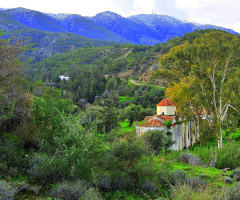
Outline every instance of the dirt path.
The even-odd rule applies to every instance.
[[[131,83],[137,85],[144,85],[140,83],[138,83],[134,80],[130,80]]]
[[[128,56],[132,51],[132,49],[130,49],[126,54],[121,57],[116,59],[115,61],[122,59]]]

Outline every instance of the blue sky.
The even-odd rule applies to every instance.
[[[205,24],[211,24],[233,29],[238,32],[240,32],[240,0],[66,0],[26,0],[0,0],[0,8],[9,8],[22,7],[43,12],[54,13],[64,13],[79,14],[83,16],[93,16],[100,12],[107,11],[115,12],[125,17],[138,14],[152,14],[150,13],[169,15],[177,18],[183,20]]]

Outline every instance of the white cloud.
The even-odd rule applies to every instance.
[[[0,7],[7,8],[23,7],[26,8],[43,12],[56,13],[68,13],[84,15],[89,16],[95,15],[97,13],[105,11],[114,9],[114,5],[112,0],[103,0],[99,1],[95,0],[70,0],[66,1],[52,0],[43,0],[39,1],[27,0],[0,0]]]
[[[153,0],[147,0],[149,1],[143,0],[134,0],[133,3],[133,10],[131,12],[132,15],[137,14],[150,14],[154,8],[155,6],[155,1]]]
[[[175,0],[176,2],[176,6],[180,9],[184,10],[184,11],[187,15],[187,20],[195,21],[199,23],[208,24],[212,24],[226,27],[227,28],[234,28],[235,30],[240,32],[240,27],[237,27],[237,24],[239,24],[240,18],[240,4],[239,0],[186,0]]]

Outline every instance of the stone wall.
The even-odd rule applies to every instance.
[[[136,130],[137,136],[140,136],[146,132],[150,130],[159,130],[159,131],[163,130],[167,132],[168,131],[172,133],[172,140],[175,141],[175,145],[174,143],[170,148],[170,149],[175,150],[181,150],[185,148],[187,148],[193,145],[196,141],[198,137],[198,134],[197,129],[194,122],[190,121],[191,122],[184,122],[180,124],[176,124],[169,129],[168,129],[165,127],[144,127],[136,126]]]

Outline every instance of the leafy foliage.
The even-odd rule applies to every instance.
[[[0,129],[4,129],[8,131],[14,130],[21,121],[28,113],[27,108],[30,106],[28,102],[24,93],[25,92],[23,86],[24,78],[25,74],[23,72],[23,67],[24,67],[23,63],[20,59],[21,53],[23,53],[24,49],[29,48],[23,46],[22,43],[18,42],[11,44],[10,40],[2,39],[0,41],[0,105],[1,103],[0,112]]]
[[[169,148],[174,143],[171,136],[167,135],[165,131],[151,130],[153,131],[148,131],[142,135],[143,138],[153,151],[156,154],[154,155],[158,155],[161,151],[165,152],[165,150]]]
[[[209,126],[216,126],[219,131],[217,135],[219,139],[219,146],[222,146],[222,127],[229,117],[225,117],[230,113],[230,110],[234,110],[239,98],[235,94],[239,94],[239,81],[235,80],[234,84],[238,86],[232,88],[230,85],[239,72],[238,62],[239,58],[239,45],[240,41],[238,35],[233,35],[220,31],[214,31],[216,32],[207,33],[195,39],[191,45],[187,42],[179,46],[173,47],[168,54],[166,54],[160,57],[160,62],[162,67],[157,74],[168,78],[172,81],[176,81],[174,88],[180,88],[180,91],[186,91],[181,99],[180,97],[183,93],[178,90],[167,91],[169,95],[179,102],[186,114],[190,112],[190,108],[197,113],[204,111],[205,116],[209,122]]]

